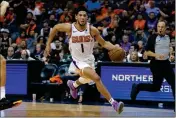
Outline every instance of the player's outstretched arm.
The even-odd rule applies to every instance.
[[[49,35],[48,40],[46,44],[45,54],[44,55],[45,57],[49,56],[51,48],[50,49],[50,45],[54,38],[57,32],[65,32],[69,34],[70,34],[71,29],[71,25],[72,24],[63,23],[55,25]]]
[[[71,28],[71,24],[62,23],[60,24],[55,25],[49,35],[47,43],[47,46],[50,45],[50,44],[55,36],[57,32],[65,32],[69,33]]]
[[[98,43],[104,48],[108,50],[111,50],[115,48],[116,46],[109,42],[104,40],[101,36],[100,33],[97,28],[96,28],[92,26],[91,27],[91,33],[95,38]]]

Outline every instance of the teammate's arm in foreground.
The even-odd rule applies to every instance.
[[[2,1],[0,5],[0,16],[4,16],[9,5],[9,3],[5,1]]]
[[[21,100],[19,101],[13,101],[7,100],[5,96],[6,94],[5,90],[6,80],[6,60],[0,53],[0,111],[6,109],[14,107],[15,106],[19,106],[17,105],[21,104],[22,101]],[[9,3],[5,1],[2,1],[0,5],[0,17],[3,17],[4,16],[9,5]]]

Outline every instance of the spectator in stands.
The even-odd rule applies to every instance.
[[[147,41],[147,37],[145,33],[144,34],[144,30],[140,29],[137,29],[135,35],[134,39],[135,38],[134,40],[136,41],[134,41],[137,45],[138,41],[142,41],[144,44],[145,45]]]
[[[126,59],[124,59],[124,62],[130,62],[130,57],[131,53],[138,50],[138,45],[136,44],[132,44],[130,47],[129,52],[126,56]]]
[[[36,46],[34,51],[31,55],[31,57],[35,59],[36,60],[42,60],[44,51],[44,45],[38,43]]]
[[[14,53],[21,53],[22,50],[26,50],[27,48],[27,43],[24,39],[23,41],[20,41],[22,42],[18,45],[17,46],[16,52]],[[13,46],[14,46],[14,45],[13,44]]]
[[[155,29],[158,21],[157,17],[156,17],[154,12],[150,12],[147,20],[147,28],[149,33],[151,33],[153,29]]]
[[[100,50],[100,46],[97,44],[96,43],[93,49],[93,54],[95,58],[95,62],[102,61],[104,57],[104,53],[101,48]]]
[[[37,27],[36,20],[35,19],[31,19],[31,21],[30,21],[28,26],[26,30],[26,35],[30,37],[30,33],[33,32],[35,33],[35,36],[37,36]]]
[[[43,8],[41,10],[41,14],[38,18],[37,16],[37,20],[39,23],[38,22],[40,28],[41,27],[43,26],[43,21],[49,20],[48,19],[49,15],[46,10],[47,9]]]
[[[7,50],[9,46],[11,46],[12,41],[10,37],[10,33],[8,29],[1,29],[2,37],[0,37],[0,50],[1,54],[5,57],[7,56]]]
[[[103,26],[102,27],[102,36],[105,37],[109,34],[108,33],[107,29],[109,28],[110,20],[109,18],[106,18],[101,21]]]
[[[63,23],[71,23],[72,22],[72,18],[68,15],[66,15]]]
[[[11,3],[11,7],[15,8],[14,9],[14,11],[16,15],[16,20],[17,26],[21,26],[20,25],[25,23],[25,20],[27,12],[27,8],[25,6],[25,1],[15,0],[16,1],[12,1],[15,3]]]
[[[31,20],[34,19],[34,15],[30,12],[28,12],[26,17],[24,18],[26,18],[23,24],[20,25],[20,28],[25,29],[27,28]]]
[[[20,35],[16,40],[16,44],[18,45],[21,44],[22,41],[27,41],[27,37],[26,36],[25,31],[22,31]]]
[[[174,55],[170,55],[169,61],[172,63],[176,62],[175,61],[175,56]]]
[[[127,27],[123,30],[123,34],[126,35],[128,35],[129,39],[130,44],[131,43],[134,43],[135,39],[133,31],[133,28]]]
[[[15,18],[14,9],[11,7],[10,7],[5,18],[5,22],[9,25],[13,22],[14,22]]]
[[[17,51],[18,47],[19,46],[15,43],[13,43],[12,42],[11,47],[13,47],[15,53]],[[19,43],[19,45],[20,45],[20,44]]]
[[[169,55],[170,59],[169,57],[170,62],[173,62],[171,63],[175,62],[175,50],[171,45],[170,48],[170,54]]]
[[[9,48],[8,46],[7,55],[6,59],[9,60],[13,60],[14,58],[13,59],[14,55],[14,52],[15,54],[14,48],[10,46]]]
[[[30,33],[28,37],[26,43],[27,41],[27,49],[29,49],[32,54],[33,52],[35,49],[35,48],[37,41],[35,36],[37,36],[37,32],[36,34],[35,31],[30,31]]]
[[[140,40],[140,42],[139,40],[137,44],[138,46],[138,50],[137,50],[140,63],[141,62],[147,62],[148,60],[143,58],[145,50],[144,44],[142,40]]]
[[[167,27],[166,28],[166,34],[171,38],[172,37],[171,34],[171,30],[169,26]]]
[[[127,54],[128,54],[131,44],[129,41],[129,36],[127,35],[123,35],[122,38],[122,43],[121,41],[120,46],[124,49]]]
[[[137,51],[133,51],[132,53],[131,51],[130,58],[129,62],[135,63],[133,62],[139,62],[139,59]]]
[[[147,15],[145,11],[146,10],[144,5],[142,4],[141,4],[139,9],[140,10],[136,11],[136,15],[139,14],[141,14],[145,20],[147,19]]]
[[[57,24],[57,20],[55,16],[56,15],[51,14],[49,17],[49,22],[48,22],[50,27],[52,27],[50,28],[55,27],[53,26]]]
[[[171,48],[172,46],[175,50],[175,39],[171,39],[170,46]]]
[[[140,29],[144,30],[145,29],[146,21],[147,20],[144,20],[142,15],[140,13],[139,15],[138,13],[137,18],[134,22],[134,30]]]
[[[40,31],[40,35],[47,39],[52,29],[49,25],[47,21],[44,21],[42,29]]]
[[[62,52],[63,46],[62,48],[62,43],[58,40],[57,40],[53,43],[55,43],[55,49],[52,50],[50,56],[51,54],[50,58],[50,62],[55,63],[55,64],[62,60],[63,55]]]
[[[47,40],[45,37],[39,35],[37,39],[37,43],[45,45]]]
[[[74,10],[74,4],[72,0],[68,0],[67,5],[66,3],[66,8],[68,8],[70,10]]]
[[[34,59],[30,57],[30,52],[27,50],[22,50],[21,52],[21,56],[20,60],[34,60]]]
[[[59,18],[59,14],[60,14],[64,11],[60,8],[58,9],[54,6],[51,11],[48,12],[49,15],[53,14],[54,16],[55,14],[55,18],[58,19]]]
[[[68,14],[68,8],[64,8],[64,11],[61,15],[59,21],[61,23],[63,23],[65,19],[65,16],[69,15]],[[71,16],[70,16],[71,18],[73,17]]]
[[[114,45],[120,43],[116,40],[118,39],[114,36],[116,35],[113,35],[110,40],[111,43],[114,44]]]
[[[128,13],[125,9],[120,15],[119,15],[121,20],[119,22],[119,27],[123,28],[121,29],[123,30],[128,27],[130,27],[131,24],[129,23],[131,23],[129,14]]]
[[[168,15],[164,13],[157,7],[155,7],[155,1],[151,0],[150,2],[149,0],[149,6],[150,7],[146,8],[146,13],[149,15],[150,12],[153,12],[155,15],[156,16],[160,15],[159,14],[164,17],[168,17]]]
[[[88,10],[88,11],[93,12],[91,11],[95,11],[99,9],[100,9],[101,5],[99,1],[95,0],[88,0],[85,4],[85,5]]]

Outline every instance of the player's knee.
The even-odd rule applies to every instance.
[[[95,83],[100,81],[100,76],[99,76],[96,74],[93,79]]]

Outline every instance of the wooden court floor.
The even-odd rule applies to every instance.
[[[174,111],[169,109],[159,109],[145,108],[129,107],[125,107],[123,113],[119,115],[115,112],[111,106],[95,105],[87,105],[77,104],[73,104],[45,103],[37,103],[27,102],[23,102],[20,106],[2,111],[1,112],[1,117],[102,117],[116,117],[120,118],[135,117],[151,117],[149,118],[156,117],[171,117],[173,118],[175,115]]]

